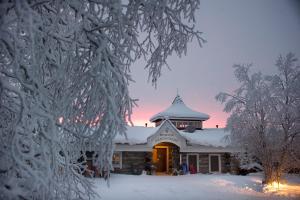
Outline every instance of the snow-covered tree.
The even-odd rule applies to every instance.
[[[232,93],[219,93],[215,98],[225,104],[224,111],[232,113],[227,122],[227,127],[231,132],[231,142],[243,152],[247,151],[248,157],[257,159],[261,162],[265,175],[265,182],[269,183],[280,179],[282,173],[292,167],[292,163],[299,162],[300,157],[297,153],[296,139],[298,141],[300,126],[300,114],[299,110],[300,104],[300,96],[299,92],[300,84],[300,68],[296,64],[297,59],[290,52],[286,57],[280,56],[277,61],[278,74],[271,76],[263,76],[260,72],[250,74],[251,65],[234,65],[236,78],[240,82],[241,86]]]
[[[300,155],[296,153],[300,148],[298,144],[300,135],[300,69],[300,65],[297,65],[297,59],[294,54],[290,53],[285,56],[279,56],[276,65],[278,70],[278,74],[266,77],[272,94],[270,101],[271,113],[271,122],[277,135],[276,140],[276,146],[274,162],[276,163],[276,177],[279,178],[286,169],[300,167]]]
[[[85,166],[85,151],[94,151],[98,155],[96,160],[100,171],[112,169],[111,158],[113,151],[113,139],[117,133],[124,134],[126,121],[130,121],[130,117],[134,100],[129,97],[128,85],[131,80],[130,73],[130,65],[139,58],[146,58],[150,78],[155,85],[169,55],[176,53],[180,56],[186,52],[188,42],[195,38],[201,46],[204,41],[194,27],[194,14],[199,5],[199,1],[163,0],[131,0],[127,1],[113,0],[39,0],[7,1],[3,0],[0,7],[0,142],[0,199],[83,199],[92,197],[95,193],[92,189],[92,182],[82,176]],[[83,162],[79,162],[79,158],[83,158]]]

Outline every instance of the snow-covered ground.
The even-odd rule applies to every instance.
[[[271,200],[300,199],[300,176],[288,176],[286,184],[282,186],[282,190],[278,192],[270,191],[264,193],[261,184],[261,174],[253,174],[246,176],[238,176],[225,174],[219,175],[205,175],[201,174],[177,176],[154,176],[142,175],[138,176],[132,175],[126,175],[112,174],[110,180],[110,187],[107,187],[107,183],[102,179],[95,179],[96,187],[97,191],[103,200],[116,200],[120,199],[125,200],[159,200],[161,199],[168,200],[245,200],[266,199]]]

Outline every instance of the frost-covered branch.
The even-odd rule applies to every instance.
[[[81,175],[87,170],[85,151],[94,151],[95,164],[100,172],[110,170],[113,150],[113,138],[118,134],[125,134],[126,123],[131,121],[131,115],[135,100],[129,97],[128,85],[131,80],[130,65],[139,58],[146,58],[150,78],[155,86],[162,68],[167,63],[167,59],[173,52],[180,56],[186,52],[188,42],[195,38],[200,45],[204,42],[199,31],[195,30],[194,14],[199,5],[199,1],[153,1],[146,0],[125,2],[117,0],[106,1],[80,0],[65,1],[61,0],[26,0],[22,1],[1,1],[0,40],[0,130],[1,136],[0,199],[90,199],[95,193],[92,189],[92,182]]]

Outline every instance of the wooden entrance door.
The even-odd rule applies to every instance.
[[[166,166],[167,158],[167,149],[165,148],[157,148],[157,170],[155,171],[160,172],[166,172],[167,170],[167,164]]]
[[[220,166],[219,155],[210,155],[210,172],[220,172]]]

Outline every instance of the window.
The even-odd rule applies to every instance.
[[[188,122],[184,121],[180,121],[178,125],[178,128],[186,128],[188,126]]]
[[[176,121],[171,121],[174,126],[176,127]]]
[[[202,127],[202,122],[200,121],[179,121],[175,120],[171,122],[175,125],[176,128],[180,129],[184,129],[188,126],[194,126],[196,128],[201,129]]]
[[[193,125],[195,128],[199,128],[199,124],[198,121],[194,121],[193,124]]]
[[[202,128],[202,121],[199,121],[199,128],[203,129]]]
[[[122,152],[114,152],[112,159],[112,164],[114,168],[120,168],[121,170],[122,166]]]

